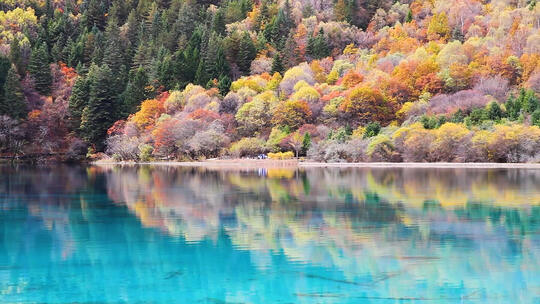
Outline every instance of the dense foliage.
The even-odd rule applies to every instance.
[[[0,2],[0,154],[9,156],[57,154],[73,160],[85,157],[88,152],[105,152],[119,160],[196,159],[225,156],[254,156],[260,153],[290,152],[321,161],[455,161],[538,162],[540,157],[540,6],[533,0],[382,1],[364,0],[313,1],[309,0],[229,0],[217,1],[167,0],[22,0]]]

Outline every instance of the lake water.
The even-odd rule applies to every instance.
[[[219,170],[158,166],[106,167],[56,167],[2,166],[0,170],[0,303],[404,303],[420,301],[438,303],[540,303],[540,170],[506,169],[292,169]]]

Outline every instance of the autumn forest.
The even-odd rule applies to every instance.
[[[533,0],[133,0],[0,0],[0,158],[55,159],[69,161],[108,158],[118,161],[191,160],[250,157],[268,153],[272,158],[302,157],[322,162],[540,162],[540,4]]]

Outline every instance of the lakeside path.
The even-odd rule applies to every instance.
[[[245,168],[332,168],[454,168],[477,169],[510,169],[514,168],[531,169],[540,169],[540,163],[341,163],[303,162],[295,160],[260,160],[238,159],[232,160],[211,160],[196,162],[178,162],[174,161],[152,162],[115,162],[103,161],[93,162],[92,164],[101,166],[116,165],[145,165],[168,166],[195,167],[220,168],[242,169]]]

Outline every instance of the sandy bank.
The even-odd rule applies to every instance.
[[[512,168],[535,169],[540,169],[540,163],[340,163],[300,162],[296,160],[287,160],[283,161],[267,160],[234,159],[232,160],[211,160],[196,162],[183,162],[169,161],[147,162],[124,162],[102,161],[95,162],[92,164],[101,166],[116,165],[144,165],[167,166],[194,167],[219,168],[234,168],[238,169],[245,168],[321,168],[329,167],[342,168],[460,168],[483,169]]]

